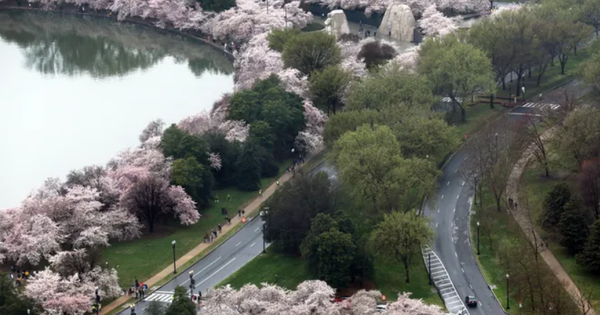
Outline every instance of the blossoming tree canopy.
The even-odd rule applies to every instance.
[[[267,315],[299,315],[304,314],[351,315],[373,315],[377,314],[392,315],[441,315],[445,313],[437,306],[428,305],[419,300],[409,298],[409,294],[400,294],[397,301],[389,304],[388,309],[380,313],[376,312],[375,307],[381,300],[382,294],[377,291],[369,291],[361,290],[342,303],[332,303],[336,291],[321,280],[311,280],[300,283],[295,291],[287,290],[277,286],[265,283],[259,288],[254,285],[246,285],[239,290],[235,290],[228,286],[211,290],[206,296],[199,314],[222,315],[262,314]]]

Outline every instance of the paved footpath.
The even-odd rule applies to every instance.
[[[550,250],[542,245],[543,243],[540,237],[531,221],[531,217],[527,208],[527,202],[522,202],[519,198],[519,182],[528,164],[534,157],[534,150],[535,146],[533,143],[522,155],[518,162],[515,165],[507,183],[506,194],[506,198],[512,198],[518,205],[517,209],[513,209],[510,211],[527,237],[530,243],[535,247],[537,243],[539,253],[548,266],[563,285],[565,289],[571,296],[582,312],[591,315],[597,314],[585,299],[576,285]],[[556,129],[552,128],[543,133],[541,137],[543,141],[550,138]],[[560,94],[556,93],[555,97],[560,97]]]
[[[251,216],[260,208],[262,203],[266,200],[276,191],[277,185],[275,180],[269,187],[263,190],[263,195],[255,198],[241,209],[245,210],[246,216]],[[205,251],[213,243],[201,243],[176,261],[176,266],[182,266],[198,255]],[[153,288],[158,282],[173,274],[173,267],[170,265],[163,270],[149,279],[140,279],[143,283],[147,284],[149,288]],[[131,300],[131,296],[125,295],[107,305],[102,307],[100,314],[106,314]],[[231,225],[224,225],[220,234],[223,235],[240,224],[242,224],[242,217],[236,216],[231,219]],[[287,172],[279,178],[280,184],[284,183],[294,176],[291,172]],[[246,226],[254,225],[258,227],[252,230],[260,232],[258,220],[253,220],[254,222],[248,222]],[[258,239],[255,235],[252,240],[257,243],[262,243],[262,238]],[[203,263],[204,259],[195,264],[192,268]],[[252,246],[253,249],[262,248],[262,244],[258,244],[261,246]],[[307,164],[314,156],[313,155],[306,159]],[[227,264],[230,260],[223,259],[223,263]],[[195,272],[195,277],[200,276],[200,272]],[[149,292],[147,296],[149,297],[156,292]],[[223,265],[219,264],[214,267],[223,267]],[[136,313],[140,313],[136,307]],[[239,247],[243,247],[238,245],[233,247]],[[178,274],[182,274],[178,269]],[[233,239],[237,234],[231,237]],[[182,276],[189,277],[186,274]],[[236,260],[236,257],[231,258]],[[200,270],[205,272],[205,269]],[[177,282],[177,277],[174,281]],[[157,291],[156,294],[161,293]],[[219,250],[217,248],[215,252]],[[171,294],[169,291],[167,294]]]

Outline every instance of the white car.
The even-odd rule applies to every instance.
[[[380,304],[376,306],[375,310],[378,312],[382,312],[386,310],[387,310],[388,306],[387,304]]]

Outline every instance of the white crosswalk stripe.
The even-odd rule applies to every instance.
[[[447,271],[438,257],[428,246],[422,247],[422,253],[426,268],[429,270],[431,264],[432,278],[433,282],[439,291],[446,307],[450,312],[450,314],[456,314],[461,311],[464,312],[461,314],[470,315],[464,304],[461,297],[458,294],[453,284]]]
[[[530,102],[528,102],[518,107],[528,108],[547,109],[555,110],[559,108],[560,106],[559,104],[551,103]]]
[[[444,103],[451,103],[452,101],[453,100],[449,97],[443,97],[442,100]],[[459,102],[461,101],[461,98],[456,97],[458,98],[455,99]]]
[[[146,301],[156,301],[166,303],[171,303],[172,301],[173,293],[168,292],[165,292],[161,293],[153,293],[144,299]]]

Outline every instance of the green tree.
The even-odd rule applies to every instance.
[[[329,213],[319,213],[311,220],[310,230],[300,245],[300,251],[303,257],[307,262],[307,266],[310,272],[317,275],[318,267],[316,252],[316,242],[319,236],[323,233],[334,229],[338,229],[338,224]]]
[[[45,313],[41,306],[37,304],[32,300],[26,297],[20,293],[7,273],[0,272],[0,314],[13,315],[28,315],[27,311],[30,310],[30,315],[39,315]]]
[[[374,251],[378,256],[386,261],[393,263],[403,263],[405,270],[405,279],[406,283],[410,283],[410,269],[412,265],[414,256],[419,257],[421,252],[421,247],[431,242],[434,234],[428,225],[427,219],[415,214],[411,211],[406,213],[394,212],[385,215],[383,220],[372,233],[371,238],[371,245]]]
[[[571,200],[565,205],[563,214],[562,212],[558,226],[561,237],[561,245],[566,248],[568,252],[572,255],[578,254],[583,248],[587,240],[589,232],[589,223],[593,219],[577,200]]]
[[[351,266],[354,259],[356,249],[350,234],[344,233],[334,228],[319,235],[315,241],[315,251],[312,255],[316,257],[317,271],[316,275],[323,280],[335,287],[340,287],[347,286],[351,279]]]
[[[165,315],[167,308],[162,302],[154,301],[149,301],[148,305],[144,311],[145,314],[152,315]]]
[[[161,148],[163,153],[166,157],[170,157],[179,158],[179,148],[181,141],[186,135],[186,133],[177,127],[176,124],[173,124],[165,130],[161,138],[160,148]]]
[[[455,127],[448,125],[444,120],[434,117],[409,117],[408,119],[396,120],[398,122],[402,122],[395,125],[395,131],[398,140],[402,145],[402,152],[405,157],[431,158],[432,160],[439,161],[458,144],[455,135]],[[395,116],[391,115],[386,118],[391,118]]]
[[[505,78],[512,66],[517,53],[516,48],[512,41],[515,28],[513,24],[509,21],[511,16],[505,12],[501,12],[494,19],[483,19],[479,22],[474,24],[469,30],[468,42],[472,44],[483,51],[491,61],[495,74],[496,81],[502,83],[503,89],[506,89],[504,77]]]
[[[542,226],[547,230],[551,231],[555,229],[560,221],[561,215],[564,211],[565,205],[571,201],[571,192],[568,186],[564,183],[560,183],[555,185],[552,191],[548,195],[544,201],[544,204],[542,216]]]
[[[296,28],[286,28],[282,29],[274,29],[269,33],[267,38],[269,42],[269,48],[279,52],[283,52],[286,43],[291,39],[296,36],[300,34],[300,29]]]
[[[330,147],[344,134],[349,131],[355,131],[358,127],[368,123],[380,123],[380,114],[377,110],[367,109],[365,110],[345,110],[333,116],[329,117],[328,121],[325,125],[324,132],[324,139],[327,145]]]
[[[226,136],[220,133],[207,133],[202,136],[208,144],[211,152],[219,154],[221,161],[221,168],[219,169],[210,168],[214,176],[215,182],[215,186],[219,186],[221,188],[235,185],[236,175],[235,165],[242,149],[242,143],[238,141],[233,141],[231,142],[226,139]]]
[[[399,143],[389,127],[376,125],[372,127],[368,125],[363,125],[353,132],[347,132],[335,142],[332,153],[333,160],[340,172],[342,182],[349,184],[351,194],[358,203],[367,202],[371,219],[377,222],[382,212],[397,210],[405,211],[417,206],[424,195],[432,191],[438,171],[434,164],[430,161],[416,158],[408,159],[403,158]]]
[[[177,286],[174,291],[173,300],[167,309],[165,315],[196,315],[197,311],[196,306],[192,301],[185,288],[181,286]]]
[[[258,120],[252,123],[250,127],[249,134],[249,139],[254,142],[266,149],[273,149],[273,143],[275,139],[271,126],[267,122]]]
[[[600,30],[600,1],[596,0],[584,0],[581,9],[581,21],[593,27],[595,31],[596,35],[598,35]]]
[[[184,159],[178,159],[173,162],[172,169],[172,180],[173,184],[182,186],[189,195],[196,201],[201,199],[203,184],[203,180],[202,176],[205,171],[204,167],[196,161],[195,157],[191,156]]]
[[[320,109],[324,111],[329,115],[331,113],[336,114],[336,110],[343,105],[342,100],[345,93],[353,77],[352,73],[337,66],[332,66],[320,71],[314,72],[310,79],[310,92],[315,105]]]
[[[596,97],[600,97],[600,53],[596,52],[580,65],[579,72],[584,82],[592,91]]]
[[[261,168],[261,162],[258,153],[258,148],[253,142],[247,142],[244,146],[241,153],[238,158],[235,166],[237,178],[237,185],[238,189],[248,191],[255,191],[260,188]]]
[[[565,167],[574,171],[581,169],[584,161],[598,156],[598,152],[600,152],[600,123],[600,110],[586,107],[569,113],[563,125],[561,125],[551,140],[551,146],[557,151],[560,156],[559,162]]]
[[[320,213],[331,214],[335,212],[339,203],[338,191],[332,187],[327,175],[323,171],[311,176],[305,175],[298,176],[282,185],[264,205],[270,208],[264,218],[266,225],[265,237],[268,242],[274,242],[283,252],[298,254],[300,250],[300,245],[311,229],[311,220]]]
[[[395,108],[404,108],[409,113],[429,111],[434,102],[434,100],[431,89],[426,77],[412,73],[397,67],[389,67],[353,86],[348,95],[346,103],[347,107],[351,110],[374,109],[380,111],[385,111]]]
[[[297,69],[304,74],[310,76],[315,71],[320,71],[330,66],[338,64],[341,60],[341,51],[337,44],[335,36],[329,34],[325,32],[311,32],[309,33],[303,33],[293,37],[285,43],[282,58],[285,66]]]
[[[482,51],[472,45],[462,41],[458,37],[451,35],[438,39],[428,39],[421,46],[420,61],[418,67],[418,72],[426,76],[433,88],[434,93],[447,96],[452,100],[452,117],[457,106],[460,110],[461,122],[466,122],[465,103],[477,92],[490,93],[495,87],[494,77],[490,60]]]
[[[590,228],[590,233],[587,240],[582,252],[577,255],[576,258],[577,264],[595,273],[600,273],[600,220],[596,220]]]
[[[252,125],[257,121],[263,121],[268,123],[275,138],[274,143],[274,157],[281,160],[289,156],[298,132],[304,129],[305,125],[304,116],[303,100],[297,95],[284,90],[279,79],[275,74],[266,79],[258,82],[250,89],[234,94],[230,101],[229,114],[229,119],[242,120]]]

